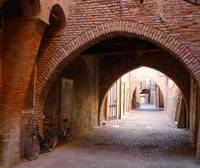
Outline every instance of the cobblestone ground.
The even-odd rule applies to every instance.
[[[119,121],[113,121],[108,123],[103,127],[94,129],[86,133],[81,137],[73,141],[69,144],[59,144],[53,152],[40,154],[35,161],[30,161],[23,159],[19,165],[15,166],[15,168],[196,168],[200,167],[195,162],[195,151],[191,148],[188,131],[181,129],[177,129],[173,123],[169,120],[164,112],[160,111],[149,111],[145,110],[143,111],[131,111]]]

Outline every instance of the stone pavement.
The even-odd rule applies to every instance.
[[[128,113],[121,120],[108,122],[106,125],[100,128],[96,128],[89,131],[69,144],[59,144],[53,152],[40,154],[36,160],[30,161],[24,159],[14,168],[196,168],[200,167],[195,162],[195,150],[191,148],[189,135],[187,130],[181,129],[177,129],[173,123],[168,118],[164,112],[159,110],[153,111],[152,108],[149,112],[146,108],[143,112],[141,108],[140,110],[135,110]]]

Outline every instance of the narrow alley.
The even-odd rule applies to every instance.
[[[195,149],[191,149],[189,133],[186,129],[177,129],[175,125],[169,119],[165,113],[159,109],[148,106],[137,110],[133,110],[126,114],[121,120],[108,122],[103,126],[99,128],[93,129],[74,140],[69,144],[65,144],[63,143],[59,144],[53,152],[40,154],[36,160],[30,161],[23,159],[21,161],[15,168],[67,168],[123,168],[198,168],[195,162]]]

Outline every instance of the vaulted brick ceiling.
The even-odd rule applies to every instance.
[[[126,73],[141,66],[146,66],[158,70],[171,78],[178,85],[185,96],[187,104],[189,101],[189,94],[190,82],[189,84],[190,79],[190,75],[188,71],[181,62],[168,52],[162,48],[155,44],[148,41],[137,38],[121,36],[118,37],[110,38],[95,45],[85,51],[80,55],[85,56],[94,56],[98,58],[100,62],[100,70],[101,68],[100,76],[101,94],[102,92],[101,98],[103,98],[106,92],[115,80],[116,80],[121,76]]]

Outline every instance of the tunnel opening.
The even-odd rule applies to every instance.
[[[133,70],[122,76],[111,86],[106,95],[103,107],[106,107],[102,113],[103,119],[106,121],[121,119],[126,113],[133,109],[146,110],[156,110],[163,111],[167,114],[171,121],[175,123],[178,128],[188,128],[189,122],[188,113],[185,108],[186,106],[184,100],[183,95],[179,87],[167,76],[160,72],[150,68],[146,67],[141,67]]]
[[[154,106],[154,107],[163,108],[164,106],[164,100],[162,92],[158,84],[154,81],[149,78],[145,78],[145,79],[140,82],[140,83],[136,88],[133,94],[133,98],[132,99],[136,101],[132,103],[132,108],[137,108],[138,105],[140,107],[141,104],[150,104]]]

